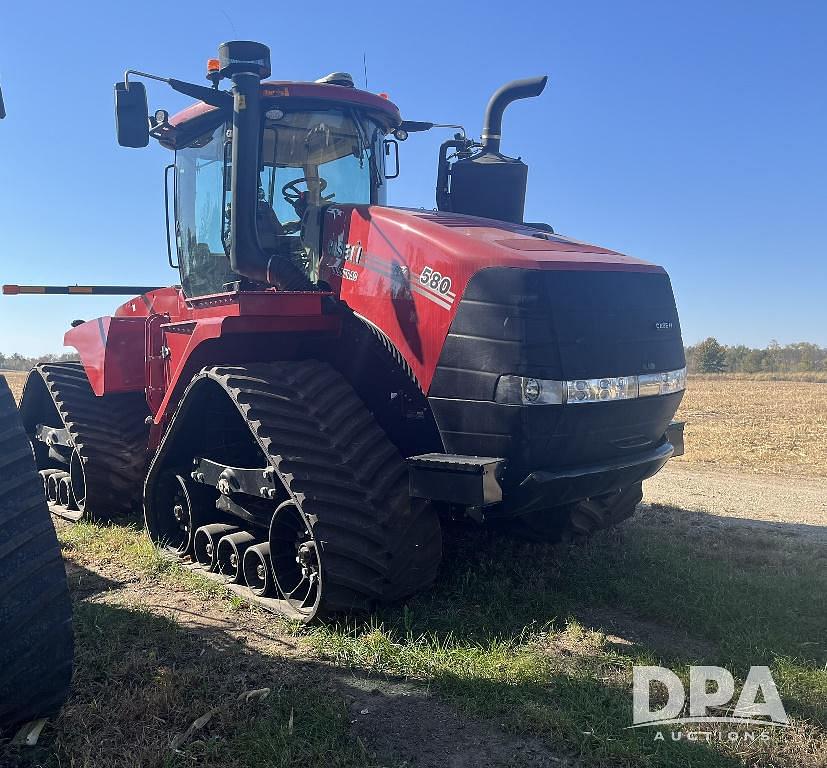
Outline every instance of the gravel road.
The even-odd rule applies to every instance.
[[[672,461],[666,468],[652,479],[644,483],[644,502],[676,507],[692,512],[700,512],[721,518],[722,523],[755,526],[766,529],[782,529],[827,542],[827,483],[824,479],[795,477],[783,475],[759,475],[715,469],[708,467],[687,467]]]

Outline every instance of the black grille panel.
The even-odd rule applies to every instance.
[[[448,336],[428,395],[448,452],[510,457],[514,472],[546,466],[569,466],[618,456],[660,439],[679,402],[681,395],[610,403],[558,407],[508,406],[492,403],[498,377],[507,373],[559,380],[624,375],[679,369],[685,365],[680,329],[669,277],[661,272],[533,270],[494,268],[481,271],[469,281]],[[668,326],[660,331],[655,324]]]
[[[665,273],[605,271],[526,270],[509,268],[494,268],[481,271],[470,280],[444,346],[429,395],[440,397],[462,397],[472,399],[492,399],[497,376],[506,372],[552,379],[571,379],[618,375],[631,375],[682,368],[685,363],[680,327],[669,278]],[[657,330],[656,323],[672,323],[671,329]]]

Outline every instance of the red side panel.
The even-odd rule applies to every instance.
[[[118,307],[113,314],[117,317],[146,317],[153,314],[167,314],[173,317],[185,316],[188,312],[185,300],[179,287],[172,286],[161,288],[133,298]]]
[[[145,318],[102,317],[84,323],[69,330],[64,337],[64,344],[78,350],[92,388],[96,395],[137,391],[142,391],[145,386],[144,342]]]
[[[483,268],[502,267],[538,270],[660,271],[663,269],[606,249],[527,227],[456,214],[366,206],[341,205],[328,208],[325,215],[320,276],[351,308],[384,332],[406,359],[422,387],[427,392],[459,302],[471,277]]]

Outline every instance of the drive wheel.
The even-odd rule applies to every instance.
[[[19,420],[17,408],[4,378],[0,376],[0,628],[0,730],[31,720],[54,714],[67,697],[72,674],[73,640],[70,597],[60,549],[45,500],[41,477],[37,474],[30,444]]]

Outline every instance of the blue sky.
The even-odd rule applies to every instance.
[[[540,99],[515,104],[505,116],[503,151],[523,157],[530,165],[527,220],[548,220],[557,231],[664,265],[672,277],[687,344],[713,334],[725,343],[759,344],[808,340],[827,345],[827,150],[827,2],[514,2],[498,5],[466,1],[410,3],[152,2],[132,6],[115,3],[5,3],[0,26],[0,76],[9,115],[0,125],[0,233],[0,282],[111,282],[169,285],[177,276],[166,266],[162,176],[169,154],[154,144],[147,150],[119,149],[114,137],[112,84],[130,67],[201,82],[206,61],[224,39],[257,39],[271,46],[274,78],[310,80],[333,70],[349,70],[363,83],[362,52],[367,53],[369,89],[388,92],[409,119],[462,123],[478,137],[487,96],[505,80],[547,72],[551,81]],[[58,351],[69,320],[107,314],[118,300],[80,297],[0,297],[0,351],[33,354]],[[402,147],[402,176],[391,184],[391,204],[433,206],[437,146],[445,134],[414,135]],[[149,84],[150,107],[175,110],[186,101],[161,84]]]

